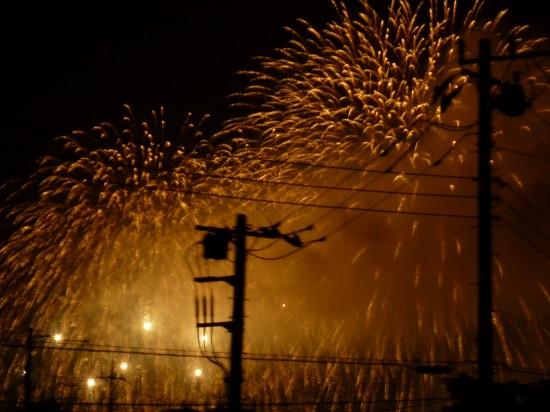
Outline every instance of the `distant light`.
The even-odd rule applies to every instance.
[[[62,340],[62,335],[60,333],[56,333],[53,337],[54,340],[58,342]]]
[[[201,341],[204,343],[206,343],[208,340],[208,336],[205,334],[204,333],[201,337]]]
[[[122,362],[120,365],[120,369],[125,370],[127,370],[128,366],[127,362]]]
[[[283,303],[281,307],[284,308],[286,308],[286,303]]]
[[[198,368],[196,370],[195,368],[194,374],[197,378],[198,377],[202,376],[202,370]]]
[[[145,321],[143,325],[144,330],[148,330],[147,331],[151,330],[152,326],[152,323],[149,321]]]
[[[90,378],[87,381],[87,386],[90,388],[94,387],[96,383],[95,380],[96,379]]]

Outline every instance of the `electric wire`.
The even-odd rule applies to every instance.
[[[398,367],[415,371],[417,365],[465,365],[476,364],[477,360],[472,359],[456,360],[438,359],[423,361],[417,358],[392,359],[388,358],[364,358],[348,356],[327,356],[266,353],[243,352],[242,357],[243,361],[292,363],[305,364],[326,364],[358,366],[369,366]],[[49,342],[43,341],[32,345],[33,350],[40,349],[44,350],[123,354],[128,355],[138,355],[183,358],[205,358],[200,350],[189,350],[161,348],[134,347],[86,343],[77,345],[60,342]],[[528,374],[550,376],[550,371],[513,365],[502,362],[494,362],[495,368],[521,372]],[[22,349],[29,350],[26,342],[17,342],[9,341],[0,341],[0,347]],[[230,352],[219,352],[221,359],[230,359]]]
[[[519,199],[534,213],[545,221],[550,224],[550,218],[542,212],[535,206],[530,202],[520,193],[511,185],[505,181],[499,179],[499,184],[503,184],[506,191],[508,191],[515,195]]]
[[[123,186],[127,186],[131,189],[140,188],[150,190],[167,191],[196,196],[202,196],[226,199],[285,205],[303,207],[326,209],[357,211],[383,213],[393,213],[417,215],[425,216],[442,217],[471,218],[476,216],[461,214],[456,214],[404,211],[396,212],[395,210],[379,209],[375,209],[367,207],[362,208],[350,206],[322,204],[314,204],[299,202],[260,198],[256,198],[245,196],[241,196],[208,192],[190,190],[157,186],[149,184],[145,185],[139,185],[116,182],[110,182]],[[105,183],[103,180],[101,183]],[[466,195],[464,198],[468,198]]]
[[[528,237],[525,235],[506,219],[502,218],[499,218],[499,222],[501,222],[506,226],[513,232],[516,234],[537,251],[543,256],[547,259],[550,259],[550,254],[545,251],[538,245]]]
[[[295,402],[287,401],[255,402],[245,401],[240,403],[244,407],[294,407],[317,406],[322,407],[354,405],[382,405],[390,407],[390,404],[392,409],[376,409],[381,411],[392,410],[399,405],[399,410],[404,410],[403,406],[409,410],[415,408],[449,402],[454,398],[446,397],[431,397],[429,398],[413,398],[405,400],[395,399],[373,400],[353,400],[301,401]],[[56,400],[55,404],[61,406],[70,406],[93,407],[110,405],[110,407],[144,407],[165,408],[169,407],[186,408],[192,408],[196,407],[205,408],[211,408],[216,406],[216,402],[142,402],[112,402],[114,403],[95,401]],[[17,406],[17,401],[0,400],[0,404]]]
[[[512,149],[497,145],[494,145],[495,149],[515,154],[527,157],[544,161],[550,161],[550,157],[532,154],[523,152],[518,150]]]
[[[522,213],[508,202],[505,199],[499,198],[499,203],[503,204],[532,229],[548,242],[550,242],[550,235],[542,231],[542,229],[537,225],[529,220],[524,213]],[[500,216],[497,216],[497,220],[501,220]]]

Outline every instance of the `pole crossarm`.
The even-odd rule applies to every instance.
[[[231,332],[234,330],[234,322],[230,321],[223,321],[219,322],[199,322],[196,324],[197,328],[218,327],[222,327]]]
[[[228,228],[222,228],[207,226],[199,225],[195,225],[196,230],[205,231],[216,234],[221,234],[232,233],[233,231],[232,229]]]
[[[195,276],[194,281],[198,283],[205,283],[222,281],[226,282],[232,286],[234,286],[236,281],[235,276],[204,276],[202,277],[196,277]]]

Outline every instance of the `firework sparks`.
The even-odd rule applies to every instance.
[[[12,234],[2,247],[2,336],[21,336],[30,325],[37,330],[61,329],[63,335],[123,347],[196,348],[193,310],[193,276],[231,270],[225,263],[189,262],[196,251],[195,224],[228,223],[237,212],[247,213],[257,225],[277,222],[303,229],[314,221],[316,230],[329,234],[325,243],[280,260],[288,251],[277,244],[249,245],[252,256],[273,259],[265,264],[251,258],[247,328],[247,353],[291,353],[303,363],[248,363],[245,391],[247,402],[291,401],[348,402],[359,410],[370,410],[374,402],[401,402],[442,392],[435,379],[415,376],[413,359],[467,362],[475,359],[475,288],[467,285],[475,279],[475,232],[469,227],[475,214],[472,143],[459,137],[468,131],[468,104],[458,105],[445,114],[433,103],[434,89],[443,79],[455,76],[453,87],[466,85],[457,63],[456,43],[476,27],[481,2],[477,2],[457,28],[457,3],[432,1],[414,10],[407,1],[393,1],[386,13],[380,13],[366,0],[360,0],[361,13],[353,14],[342,4],[333,3],[339,18],[320,31],[303,21],[301,29],[291,30],[292,40],[273,57],[262,58],[245,91],[233,96],[235,107],[249,111],[228,121],[210,140],[187,117],[179,140],[166,137],[162,111],[153,115],[153,122],[138,124],[129,111],[123,132],[108,124],[60,138],[64,156],[42,158],[33,177],[11,197],[4,214],[13,224]],[[499,342],[498,361],[528,367],[547,368],[549,355],[545,344],[549,334],[542,315],[549,302],[547,282],[537,273],[535,283],[521,288],[534,304],[509,296],[520,281],[507,273],[510,262],[503,256],[497,305],[508,313],[494,318]],[[167,401],[221,396],[224,384],[205,384],[206,377],[221,376],[215,365],[173,364],[164,358],[146,358],[142,352],[130,360],[128,401],[144,400],[142,391]],[[81,351],[64,360],[44,353],[43,369],[58,377],[78,374],[80,381],[102,374],[101,365],[110,364],[105,354],[82,356]],[[199,346],[219,364],[228,338],[214,331],[199,331]],[[0,374],[6,382],[14,382],[26,353],[7,347]],[[217,314],[230,313],[222,291],[203,289],[198,292],[215,305]],[[53,389],[59,398],[78,397],[78,389]],[[534,334],[517,327],[525,320],[540,326]],[[450,131],[441,127],[452,116],[463,119]],[[503,14],[483,28],[494,33]],[[341,356],[372,361],[363,363],[341,362]],[[536,46],[536,41],[522,43],[526,50]],[[37,391],[54,391],[44,383]],[[430,173],[442,161],[435,176]],[[496,52],[507,51],[500,43]]]

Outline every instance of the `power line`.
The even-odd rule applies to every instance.
[[[415,196],[438,197],[472,199],[476,199],[475,195],[446,194],[442,193],[428,193],[405,191],[396,191],[376,189],[356,188],[349,187],[331,186],[320,185],[290,182],[275,180],[256,179],[236,176],[227,176],[204,173],[189,173],[190,175],[204,177],[219,179],[223,179],[243,181],[254,183],[267,184],[271,184],[289,186],[299,187],[311,189],[317,189],[339,191],[346,191],[360,193],[366,193],[389,194]],[[399,173],[407,175],[410,173]]]
[[[525,214],[522,213],[510,204],[510,203],[503,199],[499,199],[499,202],[505,205],[506,206],[517,216],[531,228],[547,241],[550,242],[550,236],[541,230],[539,226],[535,224],[526,218]],[[497,219],[502,219],[499,217],[497,217]]]
[[[409,369],[414,369],[415,365],[421,361],[417,359],[404,359],[400,360],[392,359],[374,358],[372,359],[362,358],[322,356],[310,356],[286,354],[273,354],[251,353],[243,352],[243,360],[252,361],[280,362],[289,363],[337,364],[346,365],[402,367]],[[35,344],[32,348],[60,351],[65,351],[99,353],[112,353],[130,355],[144,355],[164,357],[189,358],[204,358],[202,352],[189,350],[155,349],[101,345],[94,345],[86,344],[81,346],[43,343],[45,344]],[[0,347],[15,348],[25,348],[25,343],[4,343],[0,342]],[[439,364],[448,363],[471,363],[474,361],[450,361],[436,360],[427,363],[435,363]],[[219,352],[219,358],[226,360],[230,358],[230,353],[226,352]]]
[[[399,367],[412,370],[419,364],[441,365],[442,364],[462,365],[474,364],[476,360],[470,359],[459,360],[437,359],[425,361],[415,358],[394,359],[388,358],[366,358],[343,356],[325,356],[267,353],[243,352],[243,360],[249,361],[312,364],[325,364],[365,366]],[[79,345],[72,343],[68,346],[61,341],[55,344],[46,342],[33,344],[34,349],[96,353],[110,353],[130,355],[204,359],[202,351],[190,350],[149,348],[129,347],[95,344],[84,342]],[[550,376],[550,371],[511,365],[503,362],[494,362],[495,368],[543,376]],[[0,347],[20,349],[26,347],[25,343],[12,343],[0,342]],[[219,358],[225,360],[230,358],[230,352],[218,352]]]
[[[527,153],[513,149],[508,148],[501,146],[495,146],[495,148],[499,150],[508,152],[527,157],[540,160],[546,161],[550,161],[550,157],[537,155],[533,154]]]
[[[528,244],[531,246],[547,259],[550,259],[550,254],[545,251],[541,248],[534,242],[531,240],[526,236],[519,230],[510,223],[510,222],[503,218],[499,218],[499,222],[501,222],[505,224],[510,230],[516,234],[521,238]]]
[[[505,182],[503,182],[506,189],[510,191],[512,193],[518,198],[534,212],[540,217],[548,223],[550,223],[550,218],[547,216],[531,203],[521,194],[516,190],[513,187],[513,186]]]
[[[468,218],[468,219],[477,217],[474,215],[438,213],[428,212],[397,211],[385,209],[363,208],[351,206],[331,205],[315,204],[311,204],[299,202],[286,201],[282,201],[271,199],[264,199],[230,195],[213,193],[199,192],[181,190],[177,191],[193,195],[209,196],[221,198],[259,202],[285,205],[326,209],[367,212],[380,213],[387,213],[407,215],[427,216],[432,217]],[[163,188],[160,190],[169,190]]]
[[[423,404],[434,404],[452,401],[453,399],[449,397],[441,397],[439,398],[432,397],[428,398],[390,399],[346,400],[316,401],[308,401],[286,402],[282,401],[264,402],[243,402],[241,406],[248,407],[293,407],[316,406],[326,406],[365,405],[401,405],[414,404],[410,407],[419,407]],[[112,406],[121,407],[147,407],[164,408],[169,407],[184,408],[201,407],[201,408],[214,406],[216,402],[143,402],[115,402]],[[104,402],[79,401],[67,400],[55,400],[56,404],[62,406],[101,406],[107,404]],[[0,404],[9,405],[15,405],[17,402],[5,400],[0,400]]]
[[[385,209],[363,208],[359,207],[338,205],[316,204],[271,199],[257,198],[208,192],[204,192],[175,188],[163,187],[152,185],[139,184],[138,185],[113,181],[104,181],[96,183],[111,183],[130,188],[142,188],[148,190],[154,190],[172,192],[197,196],[203,196],[244,201],[248,201],[293,206],[327,209],[365,212],[384,213],[437,217],[464,218],[475,218],[474,215],[426,212],[398,211]],[[456,197],[469,199],[470,197],[466,195],[460,195]],[[394,192],[388,192],[382,191],[379,193],[394,194]],[[448,195],[444,197],[453,197],[453,195]]]

